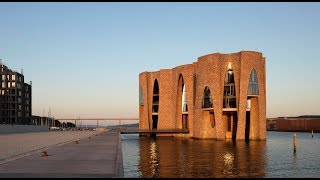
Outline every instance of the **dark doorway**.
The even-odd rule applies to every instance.
[[[250,129],[250,111],[247,111],[246,114],[246,118],[245,133],[245,141],[249,141]]]
[[[152,115],[152,129],[157,129],[158,119],[158,115]],[[150,135],[151,138],[156,138],[156,132],[152,132]]]
[[[158,115],[152,115],[152,129],[157,129],[158,119]]]
[[[182,117],[182,129],[188,129],[188,114],[183,114]]]
[[[237,140],[236,139],[237,132],[238,120],[238,116],[236,111],[232,111],[234,112],[226,112],[225,115],[227,119],[227,123],[226,126],[227,124],[226,135],[227,139]]]
[[[235,140],[236,138],[237,129],[237,125],[238,121],[237,112],[234,112],[233,114],[232,112],[233,120],[232,135],[232,139]]]
[[[231,115],[232,114],[228,113],[227,126],[227,131],[230,132],[231,132]]]

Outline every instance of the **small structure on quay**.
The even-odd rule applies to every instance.
[[[260,52],[248,51],[241,51],[237,53],[225,54],[215,53],[199,57],[197,62],[176,67],[172,69],[161,69],[155,72],[143,72],[139,74],[139,130],[156,130],[187,129],[188,133],[165,134],[167,133],[158,134],[155,136],[165,136],[186,137],[203,139],[207,138],[220,139],[247,140],[266,140],[266,72],[265,59]]]

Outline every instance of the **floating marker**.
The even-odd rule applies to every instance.
[[[297,142],[296,137],[296,133],[294,133],[293,142],[294,154],[296,153],[296,146]]]

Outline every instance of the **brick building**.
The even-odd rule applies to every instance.
[[[267,121],[266,127],[268,131],[283,131],[302,132],[312,132],[312,131],[316,132],[320,132],[320,117],[316,116],[312,117],[313,116],[303,115],[305,116],[291,117],[284,117],[272,118],[268,118]]]
[[[198,138],[202,139],[206,138],[221,139],[248,140],[266,140],[266,74],[265,59],[260,52],[246,51],[242,51],[237,53],[225,54],[215,53],[199,57],[197,62],[176,67],[172,69],[161,69],[155,72],[143,72],[139,74],[139,129],[188,129],[190,133],[184,134],[157,134],[157,136],[168,136]]]
[[[19,73],[12,70],[3,64],[0,59],[0,67],[1,65],[0,74],[0,123],[5,124],[31,124],[32,105],[31,97],[32,99],[31,92],[31,82],[28,84],[24,82],[24,77],[23,72]]]

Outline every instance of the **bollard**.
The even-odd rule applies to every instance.
[[[47,151],[42,151],[41,157],[42,156],[48,156],[48,155]]]
[[[312,139],[313,137],[313,129],[312,131]]]
[[[294,154],[296,154],[296,146],[297,142],[296,137],[296,133],[294,133],[293,142],[293,149],[294,147],[293,151],[294,149]]]

